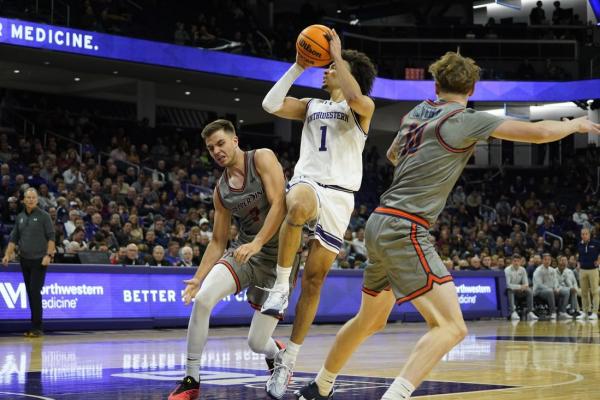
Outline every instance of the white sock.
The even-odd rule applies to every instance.
[[[293,367],[302,345],[297,344],[291,341],[290,341],[285,350],[283,354],[283,362],[288,366]]]
[[[411,395],[416,388],[407,380],[402,377],[398,376],[392,384],[384,394],[381,400],[406,400],[410,399]]]
[[[333,388],[336,378],[338,374],[337,373],[333,373],[329,371],[323,366],[319,372],[315,380],[319,390],[319,394],[322,396],[328,396]]]
[[[188,353],[186,361],[186,372],[185,376],[191,376],[199,382],[200,367],[202,354],[194,354]]]
[[[289,281],[291,273],[292,268],[290,267],[283,267],[279,265],[277,265],[277,278],[275,284],[275,286],[280,286],[284,285],[289,288]]]

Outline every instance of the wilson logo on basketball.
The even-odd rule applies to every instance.
[[[310,54],[316,56],[317,58],[321,58],[321,53],[318,51],[312,48],[312,46],[303,39],[300,39],[299,43],[300,47]]]

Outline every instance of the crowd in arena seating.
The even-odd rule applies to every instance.
[[[87,0],[82,1],[69,1],[69,24],[74,27],[94,31],[171,42],[176,44],[222,50],[248,55],[291,61],[295,60],[295,43],[297,35],[305,26],[319,22],[334,26],[340,31],[378,38],[439,38],[472,39],[571,39],[587,44],[594,42],[598,28],[592,25],[586,26],[578,15],[558,7],[551,11],[548,3],[533,10],[529,25],[491,18],[485,25],[472,24],[462,20],[456,21],[449,17],[428,15],[412,15],[413,23],[396,26],[385,26],[353,24],[347,22],[359,18],[342,7],[337,11],[325,10],[319,2],[304,1],[293,11],[278,9],[277,2],[273,2],[273,22],[269,21],[268,2],[237,0],[188,1],[176,2],[157,1],[151,6],[134,6],[138,3],[117,0]],[[554,61],[541,59],[519,65],[513,59],[514,66],[498,66],[495,60],[480,60],[484,79],[502,80],[509,79],[521,80],[528,79],[561,80],[571,79],[574,72],[568,72]],[[362,48],[362,40],[352,45],[372,56],[378,66],[379,76],[407,80],[405,68],[424,68],[430,60],[425,56],[416,57],[416,53],[399,53],[395,50],[374,52]],[[0,14],[35,20],[44,20],[44,8],[32,0],[9,0],[0,3]],[[67,21],[54,16],[53,23],[66,25]],[[532,56],[529,52],[522,57]],[[481,59],[490,56],[482,54]]]
[[[31,185],[39,190],[39,206],[49,211],[56,225],[58,253],[72,254],[85,250],[110,252],[111,262],[129,265],[197,265],[210,239],[214,214],[211,194],[221,172],[213,163],[196,132],[184,133],[161,130],[151,131],[147,126],[124,127],[122,122],[108,122],[95,115],[84,113],[72,114],[65,110],[54,108],[38,96],[36,106],[38,132],[48,135],[20,136],[7,127],[0,134],[0,210],[2,217],[2,248],[6,245],[7,236],[20,208],[20,198],[25,188]],[[449,198],[445,209],[431,231],[432,241],[449,269],[475,270],[504,269],[514,254],[522,254],[530,265],[539,264],[539,255],[548,252],[555,258],[564,254],[572,267],[576,262],[576,246],[582,226],[600,233],[600,204],[598,200],[597,170],[600,165],[600,149],[592,147],[565,157],[562,164],[556,164],[549,170],[492,170],[467,169]],[[364,181],[370,183],[356,195],[357,205],[344,238],[344,245],[333,268],[365,268],[367,257],[363,229],[368,216],[392,178],[392,166],[383,160],[376,148],[372,147],[364,153]],[[298,149],[288,143],[278,143],[275,148],[288,179],[292,176]],[[7,105],[32,101],[32,97],[7,91],[3,98],[0,109],[5,116]],[[229,240],[235,240],[239,228],[232,224]]]

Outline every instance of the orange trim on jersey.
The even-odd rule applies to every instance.
[[[377,297],[380,293],[380,292],[369,289],[363,286],[362,288],[362,292],[373,297]]]
[[[232,275],[235,281],[236,285],[236,289],[237,289],[235,294],[239,293],[241,290],[241,286],[239,278],[233,268],[226,260],[222,259],[220,259],[216,264],[220,263],[226,266]]]
[[[451,146],[447,143],[445,141],[441,135],[440,130],[442,125],[451,117],[459,113],[464,112],[464,109],[459,109],[449,113],[449,114],[443,117],[437,124],[435,128],[435,133],[439,143],[443,147],[449,152],[458,153],[463,153],[468,151],[475,146],[476,142],[469,146],[465,148],[455,148]]]
[[[430,267],[416,236],[417,231],[417,227],[414,223],[411,228],[411,241],[419,258],[421,265],[426,273],[427,275],[427,282],[425,286],[413,292],[406,296],[397,299],[396,303],[401,304],[407,301],[410,301],[426,293],[432,289],[434,283],[441,284],[453,281],[453,277],[450,275],[443,277],[439,277],[434,275]]]
[[[394,216],[406,219],[412,222],[420,225],[428,229],[429,229],[430,225],[426,220],[421,217],[414,215],[404,211],[389,207],[381,206],[375,209],[374,212],[376,213]]]

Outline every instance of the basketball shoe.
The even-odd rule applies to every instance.
[[[266,383],[266,389],[267,393],[271,398],[279,400],[285,395],[293,374],[293,369],[294,365],[286,365],[283,360],[283,355],[286,349],[281,349],[276,355],[273,361],[274,367],[271,375]]]
[[[186,376],[181,382],[178,382],[178,386],[169,394],[168,400],[195,400],[199,399],[199,383],[194,378],[190,376]]]
[[[269,294],[261,309],[261,313],[266,315],[277,316],[283,316],[288,306],[289,288],[286,286],[280,287],[276,286],[270,289],[266,288],[260,288],[262,289],[269,293]]]
[[[275,367],[274,360],[275,359],[270,359],[265,357],[265,361],[266,361],[268,367],[268,371],[272,373]],[[275,343],[279,350],[285,349],[285,347],[286,347],[284,343],[280,341],[275,339]]]
[[[334,390],[332,389],[328,396],[324,396],[320,394],[318,386],[314,380],[312,382],[303,387],[295,392],[294,394],[298,400],[326,400],[333,399]]]

